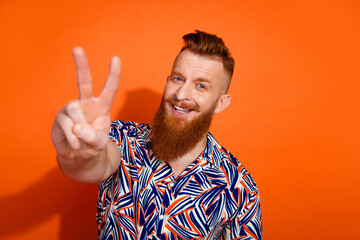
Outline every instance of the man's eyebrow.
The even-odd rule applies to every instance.
[[[174,71],[171,73],[171,77],[173,75],[177,75],[183,77],[183,75],[181,73]]]
[[[211,81],[209,79],[205,78],[197,78],[196,81],[205,82],[207,82],[211,84]]]

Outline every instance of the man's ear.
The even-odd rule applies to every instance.
[[[215,109],[215,113],[219,113],[225,109],[230,105],[231,100],[231,96],[228,94],[224,94],[220,96],[218,100],[217,105]]]

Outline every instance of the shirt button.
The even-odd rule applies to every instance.
[[[164,217],[164,215],[159,215],[159,219],[162,220]]]

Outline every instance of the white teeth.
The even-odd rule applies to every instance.
[[[179,112],[184,113],[191,111],[187,109],[186,109],[173,105],[174,109]]]

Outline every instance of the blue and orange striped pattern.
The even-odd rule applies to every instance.
[[[99,239],[164,239],[262,239],[262,225],[258,190],[251,176],[239,161],[221,146],[217,142],[209,132],[207,136],[207,146],[203,153],[179,176],[175,178],[170,165],[155,158],[150,146],[151,127],[147,124],[139,124],[132,122],[113,121],[110,132],[110,139],[117,144],[122,155],[122,161],[117,171],[105,181],[99,184],[99,191],[97,217],[99,232]]]

